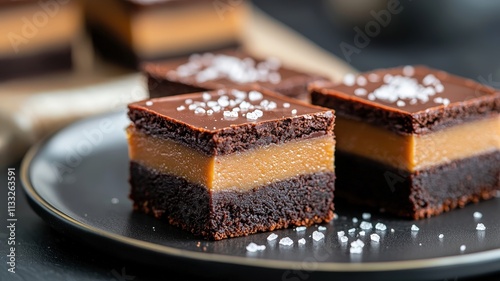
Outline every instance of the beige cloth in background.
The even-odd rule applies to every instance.
[[[76,120],[92,115],[125,108],[126,104],[148,97],[146,85],[141,74],[117,67],[100,61],[94,57],[88,40],[84,38],[79,43],[80,50],[75,54],[78,67],[74,72],[22,80],[9,81],[0,85],[0,167],[12,165],[21,159],[29,147],[45,136]],[[270,55],[281,59],[284,65],[326,76],[333,80],[339,80],[347,73],[357,72],[343,61],[316,46],[300,35],[258,10],[254,8],[243,36],[243,43],[246,48],[256,54],[264,56]]]

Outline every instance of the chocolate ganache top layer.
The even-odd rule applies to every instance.
[[[407,133],[424,133],[445,128],[462,122],[484,118],[498,114],[500,110],[500,93],[496,90],[472,80],[453,75],[443,71],[433,69],[423,66],[406,66],[386,69],[381,69],[356,75],[350,73],[344,77],[343,81],[338,83],[326,82],[313,82],[309,87],[313,104],[334,108],[339,116],[347,116],[385,127],[396,132]]]

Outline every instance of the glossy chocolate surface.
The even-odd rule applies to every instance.
[[[388,69],[381,69],[371,72],[363,73],[358,76],[352,75],[346,75],[343,82],[336,83],[326,82],[313,82],[309,87],[313,104],[335,109],[339,116],[344,116],[383,127],[396,132],[405,134],[412,133],[422,134],[460,124],[464,122],[496,116],[500,111],[500,93],[496,90],[469,79],[463,78],[441,71],[421,66],[408,66]]]
[[[331,112],[327,109],[314,106],[288,98],[280,96],[271,92],[259,90],[243,91],[232,89],[227,89],[166,97],[137,102],[130,105],[129,108],[146,111],[152,114],[158,115],[165,118],[177,121],[202,130],[214,131],[234,126],[252,123],[260,123],[298,116],[322,112]]]
[[[301,95],[300,89],[292,89],[299,86],[303,87],[303,92],[307,93],[306,87],[308,83],[318,80],[328,80],[318,75],[300,72],[283,66],[279,60],[273,57],[261,58],[251,55],[244,51],[238,48],[231,48],[212,52],[197,53],[182,58],[158,62],[146,63],[142,65],[143,71],[150,77],[157,79],[159,83],[164,80],[183,84],[205,89],[217,89],[231,87],[239,88],[249,86],[258,85],[265,88],[277,91],[286,95],[293,96],[297,96]]]

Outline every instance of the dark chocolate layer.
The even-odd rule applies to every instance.
[[[335,174],[331,173],[321,173],[305,175],[274,183],[245,192],[233,191],[215,192],[211,193],[205,187],[190,183],[181,178],[159,173],[132,161],[130,167],[131,198],[134,202],[134,209],[167,221],[172,224],[190,232],[197,236],[201,236],[212,240],[219,240],[231,237],[245,236],[254,233],[274,230],[293,226],[308,225],[330,221],[333,217],[334,206],[333,199]]]
[[[337,179],[336,184],[336,200],[345,201],[359,205],[385,209],[385,212],[398,216],[414,219],[420,219],[433,216],[475,202],[492,198],[500,188],[500,151],[459,160],[450,163],[411,173],[393,168],[368,159],[343,152],[337,150],[335,155]]]
[[[0,81],[9,79],[30,77],[38,75],[42,75],[62,71],[68,71],[72,69],[73,62],[72,61],[72,49],[70,45],[63,46],[46,50],[39,53],[29,54],[26,55],[21,52],[18,56],[8,57],[0,57]]]
[[[202,82],[198,82],[194,75],[186,76],[179,75],[177,71],[178,67],[187,63],[191,60],[186,56],[184,57],[151,63],[145,63],[141,67],[148,79],[148,83],[150,96],[153,98],[194,92],[199,89],[208,90],[214,90],[224,88],[247,88],[251,86],[259,86],[292,97],[307,101],[309,97],[307,86],[310,83],[316,81],[327,81],[328,79],[319,75],[300,72],[296,70],[281,66],[277,70],[281,78],[278,83],[273,83],[266,81],[261,81],[241,83],[225,78],[218,78],[209,80]],[[257,57],[246,52],[239,48],[227,48],[208,53],[215,55],[225,55],[241,59],[247,58],[252,59],[257,65],[266,59]],[[204,53],[199,53],[200,57]]]
[[[443,72],[419,66],[414,68],[418,79],[423,80],[429,73],[440,79],[444,89],[443,92],[430,97],[427,103],[418,102],[411,104],[408,99],[404,101],[404,106],[396,106],[396,102],[392,103],[377,99],[372,101],[368,99],[369,93],[363,96],[354,94],[356,90],[360,88],[366,89],[368,93],[380,86],[382,82],[372,83],[362,87],[358,85],[348,86],[342,83],[331,83],[323,82],[311,84],[309,90],[311,94],[311,100],[313,104],[335,109],[338,115],[379,126],[401,134],[425,134],[469,121],[478,120],[498,115],[500,111],[500,92],[471,80],[459,77]],[[380,80],[386,74],[396,75],[401,73],[403,68],[394,68],[365,73],[361,76],[370,78],[370,74],[377,74]],[[448,99],[448,105],[434,103],[434,99],[438,96],[442,99]]]
[[[270,144],[281,144],[286,142],[325,135],[333,135],[333,130],[335,117],[334,112],[324,108],[314,106],[267,91],[260,91],[263,95],[261,100],[254,102],[259,103],[265,100],[276,103],[276,108],[263,111],[263,116],[253,122],[242,116],[232,119],[226,119],[223,112],[232,108],[227,108],[211,115],[198,115],[186,109],[176,110],[180,106],[187,107],[186,100],[203,102],[202,93],[167,97],[137,102],[129,105],[128,115],[136,129],[146,134],[176,141],[208,155],[219,155],[228,154]],[[220,97],[219,92],[210,92],[211,97],[215,100]],[[295,110],[295,115],[291,112]]]

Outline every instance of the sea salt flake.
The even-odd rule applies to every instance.
[[[350,73],[346,74],[343,78],[343,83],[348,86],[353,86],[355,84],[356,80],[356,78],[354,74]]]
[[[298,240],[298,244],[301,245],[307,244],[306,243],[306,242],[305,238],[302,238]]]
[[[271,233],[267,238],[268,241],[273,241],[277,239],[278,237],[278,235],[274,233]]]
[[[293,240],[288,237],[283,237],[285,238],[280,239],[279,244],[281,245],[288,246],[293,245],[294,241],[293,243]]]
[[[354,228],[352,228],[348,230],[348,233],[353,234],[351,233],[355,233],[356,229]]]
[[[441,239],[445,238],[444,237],[444,234],[439,234],[438,238]]]
[[[348,241],[348,237],[347,236],[343,236],[339,238],[342,243],[347,243]]]
[[[185,101],[185,105],[186,103],[188,105],[193,103],[193,100],[191,99],[186,99]]]
[[[365,220],[370,220],[371,218],[371,214],[369,213],[364,212],[366,213],[362,213],[362,218]]]
[[[369,230],[373,228],[373,227],[372,223],[364,221],[363,220],[360,224],[360,228],[365,230]]]
[[[205,92],[202,94],[202,97],[204,101],[209,101],[211,99],[211,95],[209,93]]]
[[[350,249],[350,253],[353,254],[361,254],[363,250],[362,249],[361,247],[351,247]]]
[[[177,111],[182,111],[186,109],[186,107],[182,105],[177,107]]]
[[[327,228],[324,226],[319,226],[318,229],[320,231],[325,231]]]
[[[119,199],[117,198],[112,198],[111,201],[112,204],[118,204],[119,203]]]
[[[473,217],[476,219],[478,219],[482,218],[483,214],[482,216],[482,213],[476,211],[476,212],[473,213]]]
[[[283,107],[285,108],[289,108],[290,107],[290,103],[285,103],[287,102],[283,103]]]
[[[376,229],[378,230],[385,231],[387,228],[385,224],[381,223],[377,223],[375,226]]]
[[[146,106],[152,106],[153,104],[153,102],[151,101],[146,101],[145,105],[146,103]]]
[[[396,103],[397,106],[400,107],[404,107],[406,104],[404,101],[400,100],[399,99]]]
[[[363,76],[358,76],[356,80],[357,85],[362,86],[366,86],[367,83],[367,79]]]
[[[323,238],[324,240],[325,235],[321,232],[317,231],[314,231],[312,234],[312,236],[313,240],[318,241],[322,240]]]
[[[197,115],[203,115],[207,112],[206,111],[204,108],[198,107],[194,110],[194,113]]]
[[[366,232],[365,234],[365,231],[360,231],[359,234],[361,236],[365,236]]]
[[[415,72],[414,68],[415,67],[407,65],[409,66],[407,66],[403,67],[403,75],[408,76],[413,76]]]
[[[411,231],[417,232],[418,230],[419,232],[419,227],[417,227],[414,223],[411,227]]]
[[[355,217],[353,217],[352,220],[353,223],[357,223],[358,221],[359,220]]]
[[[296,115],[297,114],[297,110],[296,109],[292,109],[291,113],[292,115]]]
[[[476,227],[476,230],[482,230],[480,231],[485,230],[486,230],[486,228],[484,224],[482,223],[478,223]]]
[[[254,101],[261,100],[263,97],[262,93],[261,93],[257,91],[253,90],[248,93],[248,97],[250,101]]]
[[[296,227],[295,230],[295,231],[300,232],[304,231],[308,228],[305,226],[298,226],[300,227]]]
[[[378,234],[374,233],[370,235],[370,237],[371,241],[376,242],[378,243],[380,240],[380,236]]]
[[[345,236],[345,232],[343,231],[339,231],[338,230],[337,235],[339,238]]]
[[[262,251],[266,249],[266,246],[264,245],[257,245],[256,243],[252,242],[250,243],[246,246],[246,250],[250,252],[253,252]]]
[[[460,248],[461,253],[462,252],[466,250],[466,245],[461,245]]]
[[[351,242],[350,246],[351,244],[351,247],[356,247],[363,248],[365,244],[359,239],[356,240],[352,242]]]

